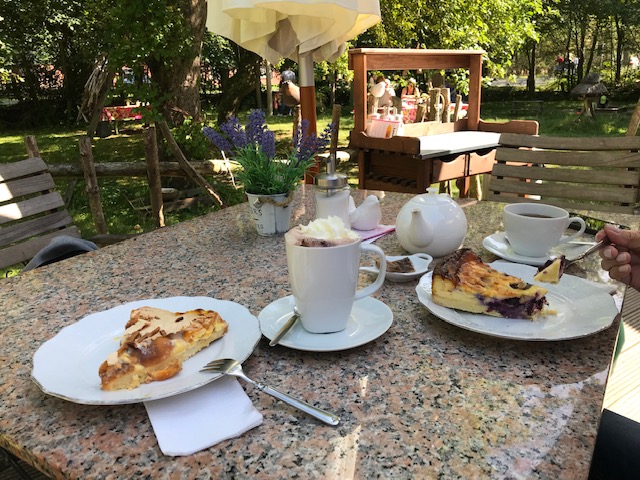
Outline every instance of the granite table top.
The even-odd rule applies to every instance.
[[[343,420],[336,428],[322,424],[244,383],[243,387],[264,418],[264,424],[240,436],[184,458],[162,455],[143,405],[94,406],[77,404],[44,394],[30,378],[34,351],[63,328],[87,315],[138,299],[205,295],[241,303],[255,315],[272,302],[289,294],[283,236],[259,237],[254,229],[246,203],[140,236],[96,251],[0,281],[0,444],[53,478],[449,478],[533,478],[568,479],[587,478],[619,319],[609,329],[582,339],[552,342],[531,342],[501,339],[460,329],[433,316],[416,298],[416,282],[386,283],[374,296],[390,307],[395,319],[386,334],[363,346],[338,352],[309,352],[269,346],[264,336],[244,365],[248,375],[268,372],[269,384],[339,414]],[[488,261],[497,258],[482,248],[482,238],[501,229],[501,203],[465,201],[469,228],[465,243]],[[397,212],[412,196],[399,193],[353,191],[357,205],[371,192],[380,197],[384,224],[394,224]],[[313,191],[305,185],[296,194],[292,224],[307,223],[314,215]],[[609,281],[594,258],[575,267],[571,273],[603,282]],[[375,242],[389,255],[403,253],[394,232]],[[614,296],[619,305],[625,291],[620,284]]]

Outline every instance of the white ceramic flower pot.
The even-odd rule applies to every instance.
[[[286,233],[290,228],[290,224],[292,212],[292,207],[291,202],[293,195],[293,191],[288,194],[260,195],[246,193],[251,213],[255,221],[258,234],[265,236],[270,236]]]

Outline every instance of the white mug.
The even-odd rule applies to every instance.
[[[310,333],[329,333],[345,330],[355,300],[361,299],[376,292],[384,282],[386,270],[386,257],[379,247],[372,245],[363,245],[360,239],[344,245],[329,247],[310,247],[286,244],[286,249],[289,280],[302,325]],[[357,290],[361,256],[362,252],[372,252],[381,259],[378,276],[374,282],[363,289]]]
[[[569,217],[569,213],[565,210],[555,206],[539,203],[515,203],[504,206],[503,219],[506,237],[514,252],[520,255],[531,257],[542,257],[547,256],[549,251],[558,244],[567,242],[583,234],[586,227],[584,220],[577,217]],[[578,231],[570,235],[564,235],[565,231],[573,223],[577,223],[581,226]]]

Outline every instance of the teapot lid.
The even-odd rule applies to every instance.
[[[449,195],[445,193],[438,193],[438,188],[431,187],[427,189],[427,193],[421,194],[414,197],[411,201],[419,204],[422,206],[439,206],[447,204],[455,203],[453,199]]]

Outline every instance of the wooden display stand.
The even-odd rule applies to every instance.
[[[538,134],[538,122],[522,120],[499,124],[483,122],[480,118],[482,59],[485,52],[480,50],[459,50],[393,49],[362,48],[349,50],[349,68],[354,71],[354,126],[350,138],[350,148],[357,152],[359,172],[359,188],[374,189],[411,193],[424,193],[431,184],[457,178],[461,196],[468,196],[471,175],[491,172],[495,159],[495,148],[498,144],[499,132]],[[389,71],[425,69],[430,70],[456,69],[460,68],[469,70],[469,85],[467,114],[465,118],[446,123],[436,121],[405,124],[403,136],[397,136],[387,139],[370,137],[365,133],[367,116],[368,72],[372,70]],[[438,147],[430,148],[430,136],[448,135],[437,139]],[[458,136],[466,131],[464,141],[459,141]],[[484,134],[479,132],[495,132],[492,134]]]

